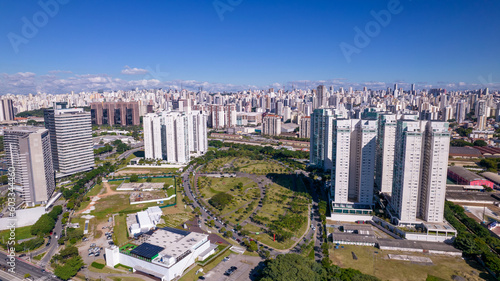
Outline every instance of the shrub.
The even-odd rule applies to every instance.
[[[98,269],[103,269],[105,266],[105,264],[98,263],[96,262],[92,262],[91,266]]]

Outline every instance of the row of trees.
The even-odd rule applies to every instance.
[[[483,147],[487,146],[487,143],[483,140],[476,140],[472,143],[466,141],[461,139],[454,139],[450,141],[450,145],[456,147],[475,146]]]
[[[94,155],[98,155],[109,152],[113,151],[113,147],[111,145],[107,144],[105,146],[97,149],[94,149]]]
[[[342,268],[332,264],[328,259],[324,259],[322,263],[318,263],[311,259],[305,258],[297,254],[286,254],[284,255],[278,255],[276,259],[266,260],[263,270],[259,279],[261,281],[345,281],[378,281],[379,279],[375,277],[361,273],[360,271],[348,268]]]
[[[30,230],[32,235],[35,235],[41,237],[46,235],[52,231],[55,226],[57,220],[59,215],[62,213],[62,206],[57,205],[59,206],[54,206],[51,212],[42,215],[35,224],[33,224]]]
[[[465,213],[464,209],[460,206],[447,201],[445,204],[445,210],[444,215],[446,220],[459,232],[454,242],[454,246],[462,251],[464,255],[471,257],[480,257],[487,267],[500,277],[500,259],[498,255],[500,252],[500,240],[490,234],[489,230],[475,221],[474,219],[468,217]],[[491,249],[495,251],[494,253]]]
[[[69,246],[61,250],[59,254],[55,255],[54,256],[51,261],[53,266],[55,267],[54,274],[58,277],[63,280],[68,280],[75,276],[78,272],[84,265],[82,258],[79,256],[77,248],[73,246]]]

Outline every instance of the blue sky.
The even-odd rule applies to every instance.
[[[229,0],[115,1],[40,0],[40,3],[51,3],[49,12],[57,2],[57,11],[49,15],[37,1],[4,0],[0,2],[0,93],[24,93],[42,91],[57,93],[102,88],[157,87],[203,87],[210,90],[228,90],[254,88],[305,86],[312,87],[320,83],[358,87],[383,88],[396,82],[401,84],[416,83],[420,88],[441,87],[452,89],[489,87],[495,89],[500,88],[500,16],[500,1],[411,1],[407,0],[361,1]],[[374,27],[368,44],[355,44],[356,27],[364,31],[367,26]],[[372,12],[382,12],[392,17],[384,26],[376,24]],[[39,24],[35,32],[23,33],[23,18],[31,24]],[[340,44],[356,47],[358,51],[346,58]],[[387,9],[392,5],[398,9]]]

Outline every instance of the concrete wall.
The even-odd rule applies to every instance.
[[[365,221],[372,220],[373,218],[373,216],[369,215],[356,215],[342,214],[338,214],[332,213],[330,219],[336,221],[348,222]]]
[[[454,237],[450,236],[443,236],[431,235],[412,233],[406,233],[405,237],[407,240],[420,241],[439,242],[445,242],[452,241]]]

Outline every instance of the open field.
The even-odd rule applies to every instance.
[[[26,226],[24,227],[17,227],[15,230],[16,237],[15,235],[16,240],[21,240],[33,237],[35,236],[31,235],[31,226]],[[10,235],[10,230],[8,229],[0,232],[0,236],[3,241],[7,242]]]
[[[241,166],[234,166],[239,168],[239,171],[248,173],[257,174],[280,173],[285,173],[287,172],[285,167],[272,161],[268,160],[250,160],[244,158],[240,160]]]
[[[254,217],[257,220],[265,224],[269,225],[275,222],[283,222],[283,216],[298,215],[302,217],[303,222],[293,227],[285,228],[286,231],[292,233],[293,237],[282,242],[273,241],[273,236],[267,233],[263,233],[265,230],[254,225],[245,225],[245,229],[254,232],[259,232],[259,235],[253,234],[249,236],[260,241],[263,243],[278,249],[285,249],[289,248],[304,234],[308,227],[307,221],[308,211],[307,213],[309,200],[302,196],[299,196],[294,192],[282,186],[273,183],[267,190],[266,195],[261,208]]]
[[[493,280],[479,265],[474,262],[467,262],[460,257],[452,257],[437,255],[427,255],[420,253],[412,253],[392,251],[384,251],[373,247],[344,245],[344,249],[330,250],[330,258],[334,264],[338,265],[344,268],[354,268],[366,274],[374,275],[382,280],[425,280],[428,274],[448,280],[452,280],[452,275],[456,275],[464,277],[468,280]],[[432,260],[433,265],[422,264],[396,260],[390,260],[387,254],[394,254],[416,256],[427,257]],[[352,251],[356,254],[358,260],[353,260]]]
[[[167,226],[176,228],[180,226],[184,223],[194,218],[193,209],[189,206],[185,205],[182,199],[183,195],[179,189],[177,192],[177,205],[165,208],[162,209],[163,215],[162,217],[165,223],[158,226],[160,227]]]
[[[248,217],[256,207],[256,203],[252,205],[249,205],[260,198],[260,192],[256,183],[250,179],[241,177],[231,178],[220,178],[200,177],[198,180],[199,189],[207,203],[209,199],[213,197],[215,194],[223,192],[227,193],[233,196],[232,202],[224,207],[220,212],[222,217],[234,223],[241,221]],[[241,182],[242,188],[237,187]]]
[[[236,158],[234,157],[223,157],[225,158],[216,159],[206,164],[204,168],[203,166],[203,171],[220,171],[224,166],[224,165],[228,164]]]
[[[96,184],[92,189],[87,192],[86,196],[90,197],[98,195],[102,189],[103,186],[101,182],[100,184]]]
[[[125,193],[121,194],[116,194],[102,198],[96,202],[95,206],[95,210],[90,212],[90,214],[95,216],[98,219],[104,219],[109,214],[121,212],[127,212],[127,213],[140,211],[149,207],[159,205],[156,203],[148,203],[133,205],[129,205],[129,195]]]
[[[126,243],[129,239],[128,237],[128,233],[126,221],[126,216],[125,214],[121,214],[117,216],[115,216],[114,237],[114,241],[116,245],[122,245]]]

